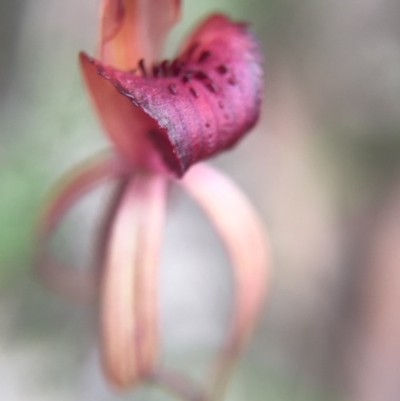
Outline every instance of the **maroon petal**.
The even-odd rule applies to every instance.
[[[128,97],[134,105],[139,107],[158,123],[158,128],[148,132],[171,169],[180,177],[194,163],[231,147],[254,125],[259,117],[262,93],[262,71],[260,65],[260,54],[255,40],[244,24],[236,23],[221,15],[213,15],[203,22],[191,37],[180,56],[171,63],[164,62],[147,69],[142,61],[140,65],[141,75],[130,72],[124,72],[102,64],[98,61],[87,58],[96,68],[99,74],[111,82],[120,93]]]

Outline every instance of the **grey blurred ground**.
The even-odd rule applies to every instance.
[[[269,230],[274,250],[275,268],[271,299],[254,340],[245,355],[230,386],[228,400],[309,401],[348,399],[359,401],[390,401],[400,399],[400,329],[398,312],[400,305],[400,256],[396,246],[400,238],[398,221],[400,200],[400,3],[395,0],[309,0],[304,2],[267,0],[197,1],[185,0],[182,22],[169,39],[169,49],[175,48],[182,36],[202,15],[216,9],[251,22],[262,43],[266,58],[266,99],[261,124],[233,151],[214,161],[238,182],[261,213]],[[146,389],[125,397],[114,395],[104,385],[97,364],[95,309],[69,304],[43,288],[30,276],[31,231],[42,199],[61,173],[107,145],[84,93],[77,67],[77,51],[94,49],[98,1],[1,1],[0,11],[0,400],[159,400],[173,399],[159,391]],[[165,363],[182,368],[199,378],[205,375],[208,363],[223,335],[231,298],[229,266],[217,237],[196,206],[177,190],[172,193],[162,264],[162,332],[165,340]],[[99,191],[80,205],[63,228],[58,246],[64,257],[85,260],[107,193]]]

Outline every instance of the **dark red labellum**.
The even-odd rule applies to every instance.
[[[203,22],[191,37],[180,56],[170,63],[166,61],[147,69],[141,59],[136,73],[121,71],[93,60],[92,64],[97,68],[98,73],[113,84],[120,93],[127,97],[158,123],[158,129],[149,133],[168,166],[180,177],[193,163],[207,158],[233,146],[257,122],[260,112],[263,85],[260,53],[255,39],[244,24],[236,23],[221,15],[213,15]]]

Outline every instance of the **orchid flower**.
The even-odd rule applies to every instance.
[[[234,362],[248,339],[257,320],[265,293],[268,261],[267,241],[259,218],[246,198],[230,179],[203,163],[197,163],[233,146],[256,124],[260,113],[263,82],[257,43],[245,24],[231,21],[228,17],[218,14],[208,16],[184,43],[178,57],[172,61],[159,59],[165,34],[180,17],[180,0],[103,0],[100,12],[100,25],[97,59],[81,53],[79,57],[83,77],[100,119],[113,145],[113,151],[99,155],[76,169],[61,182],[44,210],[37,229],[36,268],[41,277],[54,287],[76,299],[95,299],[99,301],[102,363],[106,377],[115,388],[126,389],[146,380],[168,385],[186,399],[214,399],[223,388]],[[182,385],[181,377],[160,367],[158,359],[158,340],[157,276],[168,189],[172,185],[179,185],[197,201],[219,234],[231,259],[235,281],[235,304],[230,331],[215,364],[211,389],[204,393],[197,393]],[[117,185],[101,231],[96,266],[84,275],[78,270],[65,267],[55,260],[50,251],[51,237],[66,213],[85,193],[106,180],[115,180]]]

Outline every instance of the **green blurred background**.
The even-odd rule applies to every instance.
[[[167,54],[171,56],[185,34],[202,16],[217,10],[250,22],[262,45],[265,56],[265,101],[261,123],[236,149],[212,161],[238,182],[263,216],[270,233],[274,254],[274,278],[262,321],[231,382],[226,400],[311,401],[316,400],[393,401],[400,400],[400,3],[396,0],[203,0],[185,0],[181,24],[174,29],[168,41]],[[98,365],[96,338],[96,308],[65,301],[41,286],[33,276],[31,262],[33,226],[50,187],[62,173],[108,144],[91,108],[78,71],[77,52],[82,49],[90,52],[94,49],[99,1],[1,0],[0,5],[0,396],[1,400],[173,400],[172,396],[145,387],[130,395],[115,395],[104,383]],[[183,370],[200,379],[206,375],[208,365],[225,332],[232,297],[229,265],[218,238],[196,206],[177,190],[172,193],[162,264],[162,328],[165,363]],[[88,261],[107,192],[106,188],[85,199],[68,218],[56,244],[60,254],[82,264]]]

